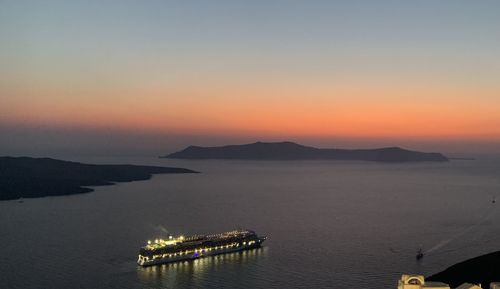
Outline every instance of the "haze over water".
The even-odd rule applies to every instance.
[[[0,284],[14,288],[205,288],[394,288],[401,273],[435,273],[459,261],[498,249],[500,238],[500,209],[491,203],[492,196],[500,196],[500,162],[496,160],[454,161],[447,163],[389,164],[363,162],[309,161],[268,162],[264,161],[180,161],[152,158],[95,158],[78,158],[78,160],[96,163],[128,163],[179,166],[199,170],[202,174],[157,175],[151,180],[100,187],[90,194],[1,202],[0,207],[0,256]],[[135,263],[139,247],[149,239],[165,236],[165,229],[174,234],[208,233],[229,230],[236,227],[249,228],[269,237],[262,249],[149,268],[139,268]],[[422,262],[416,262],[415,254],[420,244],[427,253]]]

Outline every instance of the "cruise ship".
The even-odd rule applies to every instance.
[[[232,231],[217,234],[205,235],[181,236],[174,237],[170,235],[168,239],[157,239],[153,241],[148,241],[147,245],[141,248],[139,254],[137,262],[140,266],[147,266],[195,259],[203,257],[257,248],[268,238],[264,236],[258,236],[254,231],[248,230],[234,230]]]

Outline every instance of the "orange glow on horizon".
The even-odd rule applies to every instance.
[[[3,123],[56,126],[72,126],[88,128],[109,128],[160,133],[221,134],[275,136],[322,136],[387,138],[402,137],[500,139],[500,99],[495,97],[496,91],[466,89],[462,88],[453,89],[437,87],[421,89],[398,87],[330,87],[326,86],[285,88],[281,87],[254,88],[250,87],[210,87],[196,90],[192,89],[167,88],[154,86],[142,87],[116,95],[108,95],[109,91],[91,91],[93,97],[88,102],[78,96],[90,91],[78,91],[72,92],[78,100],[68,97],[66,92],[55,89],[42,92],[27,91],[35,101],[29,109],[17,104],[15,98],[11,98],[9,114],[0,118]],[[481,94],[482,101],[475,101],[473,94]],[[47,95],[59,101],[47,102]]]

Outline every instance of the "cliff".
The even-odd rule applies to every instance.
[[[466,282],[476,284],[480,283],[486,285],[492,282],[499,281],[500,279],[500,251],[498,251],[467,260],[456,264],[443,271],[429,277],[425,280],[444,282],[450,284],[451,287],[455,287]]]

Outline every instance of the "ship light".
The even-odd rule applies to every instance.
[[[170,239],[174,238],[170,235],[169,238]]]
[[[151,241],[149,240],[147,242],[149,246],[151,243]]]

